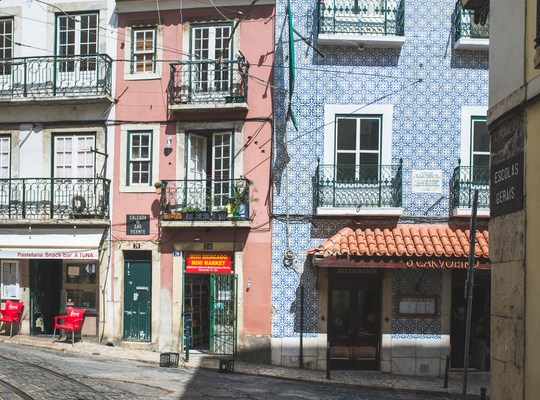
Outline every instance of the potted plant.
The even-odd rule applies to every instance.
[[[196,218],[196,212],[200,211],[200,209],[198,206],[194,205],[186,205],[182,208],[182,212],[187,220],[195,220]]]
[[[152,185],[154,185],[156,192],[156,194],[161,194],[162,192],[162,183],[161,181],[157,181]]]
[[[243,179],[235,182],[233,186],[233,196],[231,200],[231,209],[228,209],[228,211],[232,211],[234,217],[248,218],[248,205],[250,200],[253,201],[257,200],[253,196],[249,197],[250,191],[250,187],[252,183],[249,179]]]

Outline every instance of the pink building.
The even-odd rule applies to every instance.
[[[188,343],[190,349],[219,354],[242,354],[269,361],[271,324],[271,188],[270,175],[272,135],[272,91],[275,7],[273,1],[235,1],[215,1],[215,7],[196,1],[159,1],[139,1],[117,0],[118,24],[118,59],[116,73],[116,123],[114,147],[115,163],[112,214],[112,242],[111,276],[107,283],[106,338],[116,341],[145,343],[160,351],[182,351]]]

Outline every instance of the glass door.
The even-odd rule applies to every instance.
[[[97,86],[97,64],[98,38],[98,14],[80,14],[78,15],[64,15],[58,16],[57,23],[57,49],[56,82],[55,89],[59,90],[63,89],[78,90],[85,88]]]
[[[378,287],[363,288],[350,285],[338,285],[330,288],[328,334],[330,345],[331,369],[368,369],[373,370],[378,369],[379,359],[380,335],[379,321],[380,317],[379,304],[380,292]]]

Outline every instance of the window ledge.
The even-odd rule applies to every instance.
[[[318,207],[316,211],[318,215],[322,216],[326,215],[331,216],[339,215],[344,216],[364,216],[362,215],[371,216],[401,216],[403,213],[403,209],[399,207],[377,208],[342,208],[322,207]]]
[[[360,49],[364,48],[401,48],[405,42],[405,36],[396,36],[390,35],[386,36],[370,35],[344,34],[318,34],[318,45],[332,45],[355,46]]]
[[[152,185],[146,186],[129,186],[121,185],[119,186],[119,190],[120,192],[131,193],[155,193],[156,188]]]
[[[457,217],[469,218],[470,217],[472,213],[472,209],[470,208],[454,208],[452,211],[452,216]],[[480,208],[477,211],[477,217],[480,218],[489,218],[490,216],[490,209]]]
[[[489,39],[483,39],[463,38],[459,38],[454,44],[454,48],[457,50],[480,50],[487,51],[489,48]]]
[[[161,79],[161,75],[158,71],[157,73],[136,73],[124,74],[124,80],[126,81],[141,80],[152,80]]]

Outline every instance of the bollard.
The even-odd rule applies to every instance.
[[[482,400],[486,400],[486,388],[484,387],[483,386],[480,390],[480,399]]]
[[[451,360],[451,356],[449,353],[446,358],[445,372],[444,383],[444,388],[448,388],[448,383],[449,375]]]
[[[326,379],[330,380],[331,378],[331,372],[330,374],[331,368],[331,356],[330,347],[328,344],[327,349],[327,356],[326,375]]]

